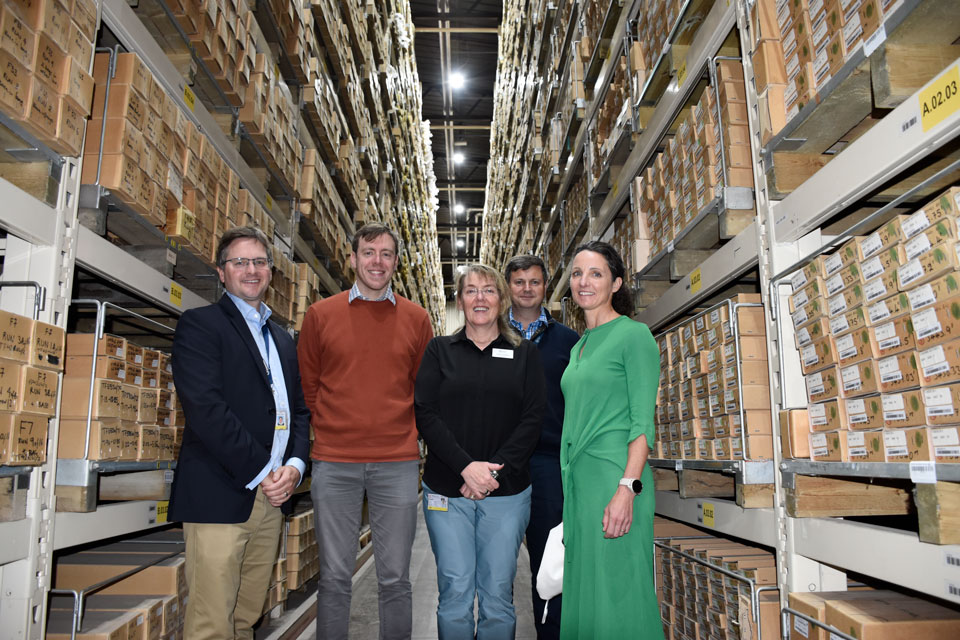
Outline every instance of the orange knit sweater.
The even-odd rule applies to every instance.
[[[311,453],[312,459],[337,462],[376,462],[413,460],[419,457],[413,401],[414,383],[423,353],[433,334],[428,314],[423,308],[404,298],[396,295],[396,307],[388,301],[371,302],[358,299],[348,304],[348,291],[312,304],[305,315],[298,343],[298,357],[305,400],[310,410],[314,437]]]

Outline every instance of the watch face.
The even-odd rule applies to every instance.
[[[639,495],[642,491],[643,486],[641,480],[635,479],[632,483],[632,489],[635,494]]]

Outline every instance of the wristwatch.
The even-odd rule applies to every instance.
[[[641,480],[638,478],[632,478],[624,477],[619,480],[619,485],[629,487],[633,491],[635,495],[640,495],[642,491],[643,487]]]

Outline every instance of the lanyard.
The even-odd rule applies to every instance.
[[[269,351],[270,335],[267,323],[265,322],[261,328],[263,335],[266,356],[264,359],[264,363],[266,370],[269,384],[273,385],[272,373],[271,372]]]

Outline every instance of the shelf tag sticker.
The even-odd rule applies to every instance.
[[[162,523],[166,523],[168,519],[169,501],[158,501],[156,505],[156,512],[155,523],[158,524]]]
[[[682,463],[682,459],[679,459],[675,460],[675,470],[678,471],[682,470],[683,466]]]
[[[166,484],[172,484],[174,476],[174,472],[171,468],[164,471],[163,482]]]
[[[715,528],[715,509],[713,503],[705,502],[701,506],[701,523],[706,527]]]
[[[949,598],[955,601],[960,602],[960,584],[954,582],[947,580],[949,581],[945,581],[945,590]]]
[[[170,290],[170,302],[178,306],[182,306],[183,291],[181,286],[171,281]]]
[[[196,96],[189,86],[184,85],[183,99],[187,107],[193,112],[195,109],[196,100]]]
[[[949,551],[945,551],[944,556],[946,566],[951,569],[960,570],[960,554]]]
[[[170,264],[175,266],[177,262],[177,254],[175,250],[168,247],[166,251],[166,262]]]
[[[864,42],[864,55],[868,57],[885,41],[887,36],[884,24],[881,24],[877,30]]]
[[[698,293],[702,287],[701,270],[699,267],[690,273],[690,290],[692,296]]]
[[[937,480],[936,475],[936,463],[931,461],[911,461],[909,469],[911,481],[916,484],[936,484]]]
[[[921,113],[921,122],[924,133],[944,120],[960,108],[960,65],[955,64],[940,76],[924,90],[920,92],[918,99]]]
[[[677,72],[677,83],[678,87],[682,87],[686,79],[687,73],[687,63],[685,58],[683,62],[679,68]]]
[[[272,196],[268,193],[266,196],[265,202],[266,204],[266,208],[268,211],[272,211],[273,207],[273,201]]]

